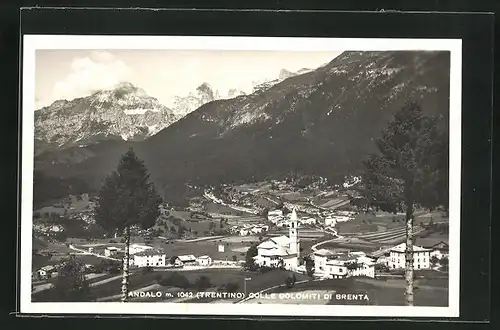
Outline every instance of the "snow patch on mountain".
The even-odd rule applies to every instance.
[[[126,109],[128,110],[124,110],[124,113],[128,115],[143,115],[147,112],[149,111],[154,112],[158,112],[161,110],[157,109]]]

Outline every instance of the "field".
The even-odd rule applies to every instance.
[[[282,287],[272,291],[277,294],[274,302],[267,299],[258,299],[249,300],[248,303],[267,303],[318,304],[341,305],[368,305],[391,306],[403,306],[405,303],[404,298],[405,284],[404,280],[398,279],[391,279],[349,278],[351,279],[337,280],[314,281],[298,284],[292,289]],[[448,279],[417,279],[415,282],[415,306],[448,306]],[[321,299],[309,299],[287,300],[279,299],[281,293],[295,293],[298,298],[297,293],[316,293],[320,295]],[[368,300],[362,299],[354,300],[348,299],[341,294],[357,294],[366,295]],[[323,299],[325,293],[330,293],[332,299],[328,300]]]
[[[263,197],[259,196],[260,197],[256,197],[255,203],[259,206],[265,208],[272,209],[276,207],[277,203],[279,203],[278,201],[274,202],[271,201]],[[274,201],[276,199],[268,198]]]
[[[52,264],[56,264],[58,262],[55,260],[51,260],[53,259],[49,256],[39,255],[33,255],[32,258],[32,269],[35,270],[36,270],[44,266]]]
[[[357,234],[380,231],[381,232],[392,229],[404,227],[405,214],[399,214],[396,215],[385,212],[377,212],[374,214],[370,214],[360,213],[352,220],[345,222],[338,223],[336,227],[339,231],[340,234]],[[441,212],[435,212],[433,213],[421,213],[416,215],[414,224],[418,225],[423,222],[427,223],[432,218],[434,222],[448,222],[447,218],[442,216]]]
[[[190,241],[175,240],[170,243],[166,243],[163,239],[154,239],[147,244],[163,250],[168,257],[191,254],[196,256],[209,255],[214,259],[219,260],[233,260],[233,255],[239,260],[244,259],[244,253],[242,248],[248,248],[253,244],[259,242],[258,236],[227,236],[229,237],[212,238],[208,236],[206,240]],[[115,246],[121,248],[125,247],[119,236],[118,238],[97,240],[91,242],[81,239],[74,239],[68,240],[77,248],[88,251],[88,247],[93,247],[95,253],[103,254],[106,246]],[[135,243],[144,244],[144,240],[139,237],[132,237],[131,244]],[[218,245],[224,245],[225,252],[218,252]],[[69,252],[75,252],[67,247]],[[90,258],[91,256],[84,256]]]
[[[318,200],[314,201],[314,204],[323,208],[333,208],[337,206],[338,206],[338,204],[345,202],[348,198],[344,196],[340,196],[342,197],[333,197],[329,199],[316,199]]]
[[[214,259],[219,260],[233,260],[233,255],[239,260],[244,259],[244,252],[240,248],[249,248],[253,243],[260,242],[257,236],[231,236],[230,237],[212,238],[207,238],[207,240],[191,241],[193,242],[178,240],[167,243],[161,239],[154,239],[148,244],[161,249],[166,253],[167,257],[192,254],[196,256],[209,255]],[[83,242],[79,240],[75,247],[86,251],[89,247],[93,247],[95,253],[103,254],[106,246],[115,246],[121,248],[125,247],[123,243],[118,243],[121,239],[117,238],[110,241],[116,241],[117,243],[109,243],[110,240],[103,240],[96,242]],[[133,238],[130,243],[139,243],[143,244],[143,240]],[[225,252],[218,252],[218,245],[224,245]],[[80,256],[87,258],[97,258],[92,256]]]
[[[288,271],[274,270],[265,273],[253,272],[249,272],[237,269],[208,269],[206,270],[181,271],[177,272],[186,278],[192,285],[184,291],[197,291],[192,286],[199,277],[206,276],[210,281],[212,288],[220,287],[229,283],[235,283],[238,285],[237,292],[243,292],[245,278],[250,278],[246,284],[247,293],[256,292],[272,286],[284,284],[286,279],[289,275]],[[140,271],[133,272],[129,278],[129,287],[130,291],[138,290],[142,288],[151,286],[156,284],[159,279],[172,275],[175,271],[160,270],[143,273]],[[104,297],[119,295],[121,291],[121,279],[117,278],[105,284],[94,286],[90,288],[91,292],[91,300],[101,299]],[[53,290],[47,290],[32,295],[33,301],[56,301]],[[112,277],[112,275],[105,275],[105,276],[89,281],[93,282]],[[168,287],[156,286],[155,290],[167,291]],[[307,278],[302,275],[296,275],[298,281]]]
[[[291,193],[286,193],[281,195],[281,197],[290,202],[296,202],[303,201],[307,201],[307,199],[298,192],[289,192]]]
[[[359,251],[367,253],[370,253],[378,249],[381,246],[376,244],[356,239],[350,239],[348,240],[342,240],[330,241],[322,244],[316,248],[321,249],[327,249],[336,251],[340,252],[341,251],[351,250]]]
[[[239,210],[233,209],[232,207],[225,205],[218,204],[211,202],[210,202],[206,204],[205,209],[206,212],[211,213],[222,215],[235,216],[246,216],[251,215],[253,214],[249,213]]]
[[[76,257],[81,261],[86,264],[93,265],[101,264],[106,259],[97,257],[98,256],[90,255],[85,255],[77,254]]]
[[[243,284],[244,282],[244,278],[248,278],[251,279],[246,282],[246,293],[256,293],[268,288],[279,285],[285,284],[287,278],[290,274],[289,272],[280,270],[273,270],[265,273],[253,272],[238,271],[236,270],[227,279],[231,282],[235,282],[239,284],[238,292],[244,292]],[[195,299],[188,302],[212,302],[216,299]],[[298,281],[309,279],[306,275],[295,274],[297,282]]]
[[[227,238],[223,238],[212,240],[193,242],[175,242],[170,244],[166,244],[163,242],[153,240],[152,245],[163,249],[168,257],[191,254],[196,256],[207,255],[211,256],[215,260],[233,260],[233,255],[239,260],[244,260],[245,253],[238,250],[244,247],[249,247],[253,242],[258,242],[258,238],[254,237],[233,237],[233,239]],[[224,252],[218,252],[218,245],[224,245]],[[237,251],[233,251],[233,249],[237,249]]]

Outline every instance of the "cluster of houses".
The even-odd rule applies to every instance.
[[[300,233],[299,228],[300,221],[294,208],[290,215],[289,234],[277,237],[270,238],[260,243],[257,247],[257,256],[254,257],[255,264],[262,267],[281,267],[288,270],[301,272],[305,272],[305,266],[300,263]],[[326,278],[342,278],[352,276],[362,276],[375,277],[375,261],[362,252],[344,253],[335,253],[331,251],[322,249],[313,253],[314,262],[315,264],[314,268],[315,276]],[[270,214],[279,216],[278,211]]]
[[[333,212],[323,212],[322,214],[325,218],[324,217],[324,222],[325,226],[330,227],[335,227],[337,223],[342,222],[346,222],[351,220],[355,217],[356,213],[353,211],[337,211]]]
[[[344,278],[354,276],[363,276],[375,278],[375,264],[384,264],[390,269],[405,269],[405,253],[406,245],[403,243],[382,252],[382,256],[368,255],[363,252],[354,252],[346,251],[340,252],[324,249],[316,250],[311,254],[314,261],[314,275],[323,278]],[[254,261],[258,266],[271,267],[281,267],[293,271],[305,272],[305,265],[300,264],[300,241],[299,228],[300,221],[294,209],[291,214],[290,218],[289,235],[269,238],[262,242],[257,247],[258,255],[254,257]],[[414,269],[429,269],[432,265],[432,258],[440,259],[448,257],[448,244],[443,241],[431,247],[414,246],[413,251]],[[279,212],[272,212],[272,216],[280,216]],[[351,216],[346,213],[338,216]]]
[[[405,251],[406,249],[406,243],[402,243],[389,249],[388,254],[378,257],[361,252],[336,252],[326,249],[322,249],[318,250],[313,253],[314,263],[314,275],[323,278],[344,278],[354,276],[363,276],[375,278],[375,265],[378,264],[384,265],[390,269],[394,270],[399,269],[405,269],[406,265]],[[413,246],[413,267],[415,270],[432,269],[432,259],[439,260],[449,257],[449,248],[447,242],[441,242],[429,247],[424,247],[416,245]]]
[[[204,255],[197,257],[193,255],[182,255],[169,258],[167,256],[163,250],[155,248],[151,246],[139,244],[133,244],[129,246],[130,261],[130,265],[137,267],[180,267],[193,265],[194,266],[210,266],[212,263],[212,259],[210,256]],[[109,257],[122,256],[122,251],[116,247],[110,246],[105,248],[105,256]]]
[[[319,218],[324,218],[324,225],[328,227],[335,227],[338,222],[344,222],[352,220],[355,216],[357,212],[351,211],[329,211],[317,212],[317,209],[313,214],[317,214]],[[278,227],[290,227],[291,222],[290,219],[291,214],[284,215],[282,210],[274,210],[268,212],[268,221],[274,224]],[[314,217],[303,217],[298,220],[298,226],[310,225],[314,225],[318,223],[318,220]]]
[[[347,189],[361,182],[361,177],[359,176],[352,176],[350,177],[345,179],[344,183],[343,184],[343,188]]]
[[[293,212],[285,215],[282,210],[273,210],[268,212],[267,218],[269,222],[273,223],[275,225],[279,228],[288,227],[290,228],[292,224],[292,220]],[[303,217],[301,218],[297,218],[297,225],[298,227],[306,225],[314,225],[318,222],[315,218],[311,217]]]
[[[316,225],[318,222],[317,218],[324,218],[324,225],[328,227],[335,227],[337,223],[342,222],[350,221],[356,216],[356,212],[352,211],[326,211],[318,212],[318,210],[314,210],[305,213],[312,214],[316,214],[318,217],[302,217],[298,219],[298,226],[311,225]],[[268,212],[267,220],[275,225],[280,228],[285,227],[290,227],[291,223],[290,216],[291,218],[291,213],[284,215],[282,210],[274,210]],[[293,209],[297,209],[296,207],[292,207]]]

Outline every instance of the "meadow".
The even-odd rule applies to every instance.
[[[405,306],[405,300],[404,294],[405,290],[405,281],[402,279],[381,279],[359,278],[348,278],[350,279],[334,280],[312,281],[298,284],[293,288],[289,289],[282,287],[273,291],[276,292],[305,292],[313,290],[326,293],[326,292],[333,293],[331,300],[325,303],[329,305],[366,305],[389,306]],[[416,279],[414,292],[415,296],[415,306],[448,306],[448,279]],[[342,299],[342,296],[337,296],[337,294],[357,294],[366,295],[368,299],[352,300]]]

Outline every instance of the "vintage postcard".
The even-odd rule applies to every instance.
[[[67,313],[110,314],[270,316],[328,317],[335,316],[417,317],[459,317],[461,130],[461,41],[444,39],[350,39],[314,38],[24,35],[22,53],[22,152],[20,290],[21,313],[63,314]]]

